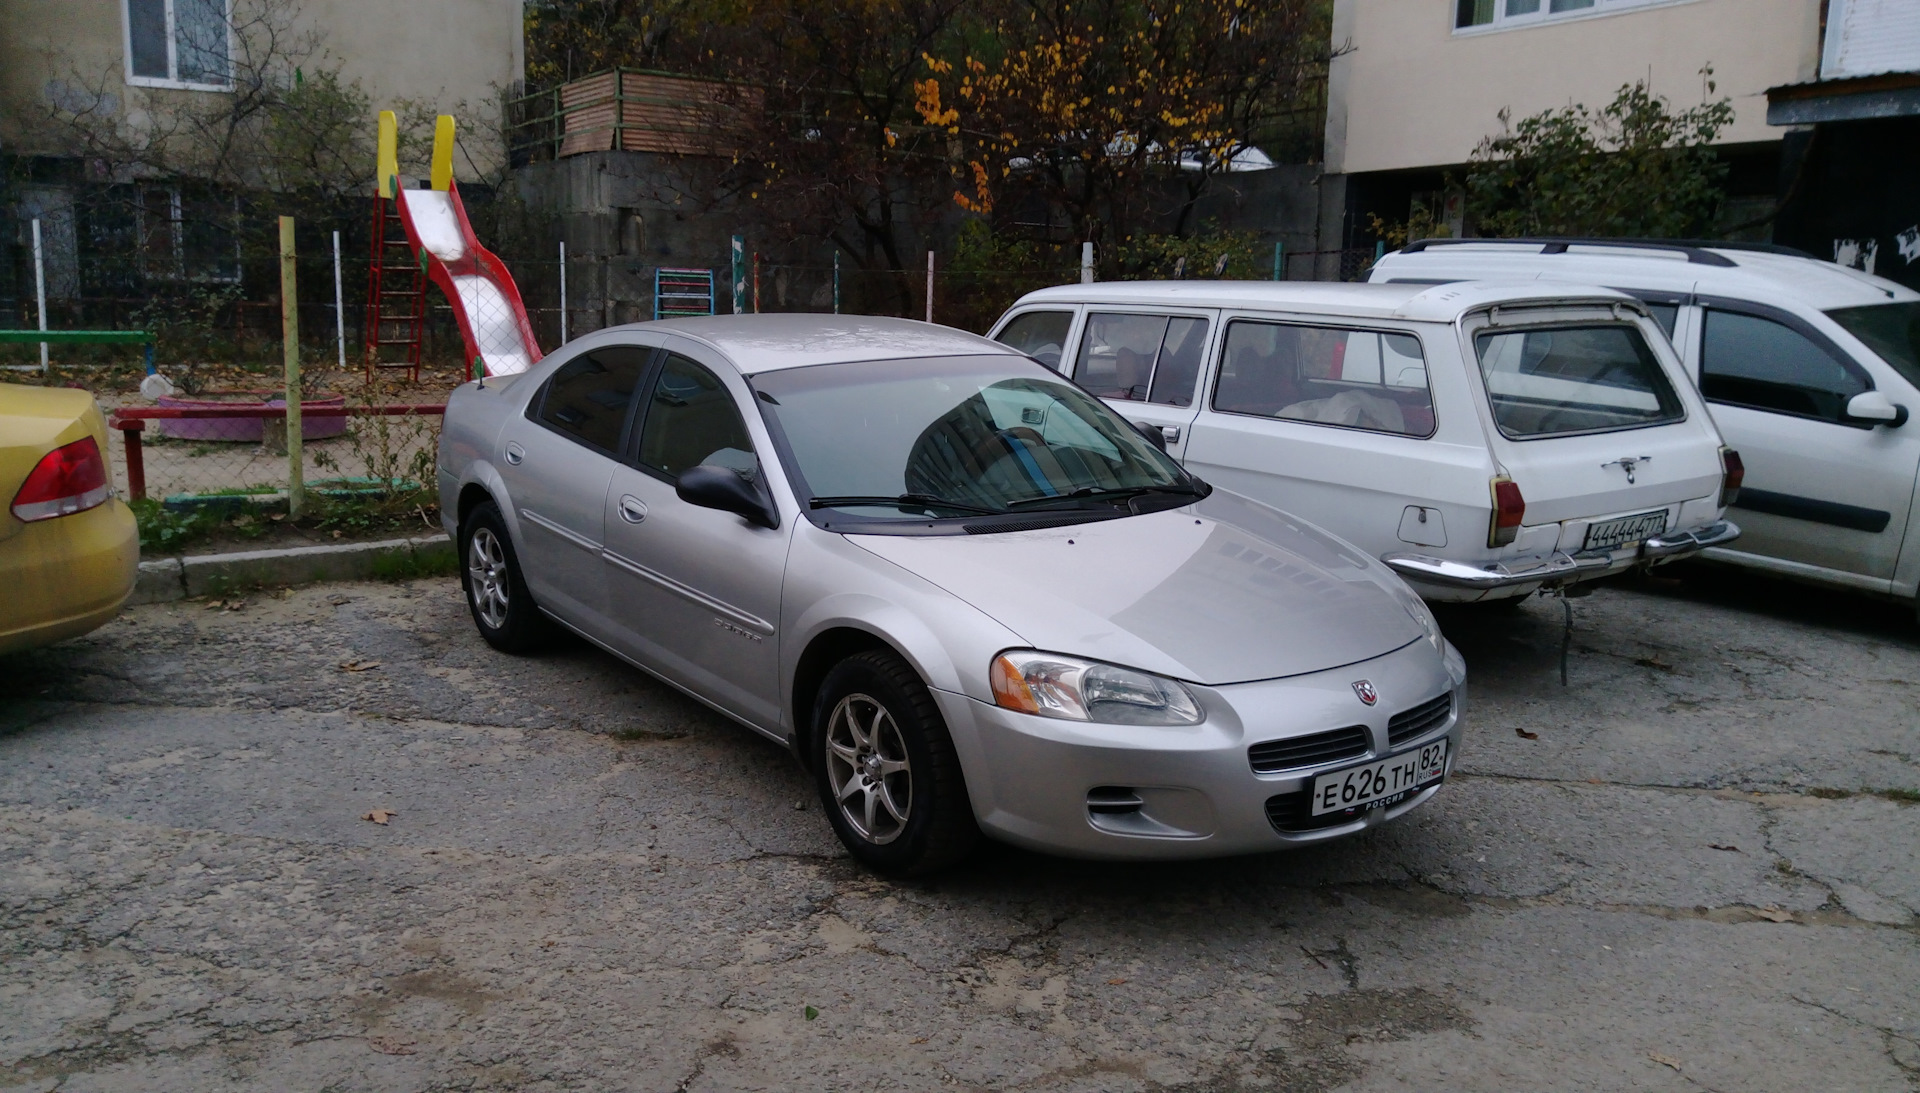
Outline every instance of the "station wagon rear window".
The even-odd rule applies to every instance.
[[[1496,423],[1507,438],[1525,439],[1643,427],[1684,420],[1686,410],[1638,328],[1608,324],[1480,333],[1476,339],[1477,354]]]
[[[1215,410],[1419,437],[1431,436],[1435,417],[1420,340],[1411,334],[1240,320],[1235,320],[1227,329],[1213,404]]]

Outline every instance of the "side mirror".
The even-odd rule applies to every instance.
[[[734,513],[759,526],[771,529],[780,526],[777,513],[756,487],[748,482],[736,471],[718,466],[700,465],[683,472],[679,478],[675,493],[681,500],[692,505]]]
[[[1151,423],[1139,422],[1130,422],[1139,433],[1159,450],[1164,453],[1168,450],[1165,437],[1160,427]]]
[[[1898,428],[1905,423],[1909,415],[1908,409],[1904,406],[1894,404],[1882,391],[1870,390],[1853,396],[1846,406],[1845,417],[1850,421]]]

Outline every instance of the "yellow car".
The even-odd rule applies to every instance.
[[[9,506],[0,517],[0,655],[92,631],[113,618],[134,587],[139,561],[138,531],[132,511],[114,496],[106,462],[107,436],[105,420],[91,395],[84,391],[0,383],[0,500]]]

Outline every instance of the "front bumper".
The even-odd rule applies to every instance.
[[[1414,553],[1392,553],[1382,557],[1383,562],[1414,584],[1483,592],[1586,580],[1617,573],[1644,562],[1677,560],[1710,547],[1726,545],[1739,537],[1740,529],[1730,522],[1720,521],[1706,527],[1658,535],[1630,548],[1605,552],[1567,554],[1558,550],[1545,557],[1514,564],[1488,563],[1478,565]]]
[[[1388,806],[1304,820],[1297,815],[1316,776],[1447,739],[1449,773],[1460,746],[1465,695],[1464,664],[1450,646],[1444,659],[1423,639],[1374,660],[1301,676],[1210,688],[1193,687],[1209,717],[1199,726],[1176,728],[1097,725],[1015,713],[953,692],[933,691],[959,751],[976,819],[989,836],[1032,849],[1081,858],[1148,860],[1199,858],[1270,851],[1342,838],[1390,821],[1430,800],[1444,782],[1430,785]],[[1253,770],[1248,747],[1354,727],[1365,729],[1365,753],[1264,774]],[[1393,716],[1450,695],[1448,713],[1411,737],[1388,743]],[[1380,698],[1374,707],[1363,706],[1353,684],[1370,680]]]

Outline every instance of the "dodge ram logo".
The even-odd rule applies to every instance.
[[[1379,696],[1371,681],[1364,679],[1351,683],[1353,691],[1363,704],[1370,707],[1376,704]]]

